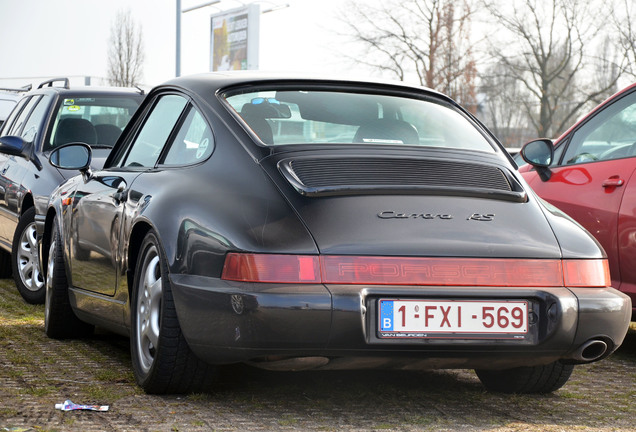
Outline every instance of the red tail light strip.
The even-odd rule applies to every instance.
[[[371,257],[324,256],[323,261],[323,279],[325,283],[423,285],[460,286],[563,286],[561,262],[557,260],[472,259],[448,258],[419,258]]]
[[[600,287],[611,286],[611,279],[608,260],[563,260],[565,286],[574,287]]]
[[[565,286],[580,287],[600,287],[611,286],[607,260],[565,260],[442,258],[399,257],[332,256],[248,254],[228,253],[221,278],[226,280],[273,283],[316,283],[339,284],[392,285],[479,286],[557,287]]]
[[[249,282],[296,283],[321,283],[319,257],[310,255],[281,255],[228,253],[224,265],[222,279]]]

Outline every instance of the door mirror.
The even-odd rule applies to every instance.
[[[521,150],[521,156],[526,162],[538,168],[547,168],[552,163],[554,156],[554,149],[552,140],[548,139],[538,139],[526,143]]]
[[[91,163],[92,155],[91,149],[88,145],[81,143],[74,143],[59,147],[52,151],[50,158],[50,163],[57,168],[73,170],[85,170],[89,168]]]
[[[520,152],[521,156],[524,160],[535,168],[541,180],[545,182],[549,180],[552,174],[549,167],[554,158],[554,146],[552,140],[548,139],[538,139],[526,143],[522,148]]]
[[[24,157],[28,157],[27,147],[27,143],[21,137],[15,136],[4,136],[0,138],[0,153]]]

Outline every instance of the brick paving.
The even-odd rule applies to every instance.
[[[614,356],[598,363],[577,367],[565,387],[551,395],[529,396],[491,394],[485,391],[472,371],[466,370],[419,372],[381,371],[274,373],[239,367],[225,368],[221,384],[208,394],[176,396],[153,396],[144,394],[134,383],[127,339],[99,331],[93,337],[81,340],[56,341],[48,339],[43,333],[43,307],[28,305],[23,302],[11,280],[0,280],[0,431],[208,431],[375,431],[379,430],[400,431],[455,430],[478,431],[636,431],[636,325],[631,329],[626,342]],[[91,403],[111,406],[108,412],[61,412],[53,407],[67,399],[80,403]]]

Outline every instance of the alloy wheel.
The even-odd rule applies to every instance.
[[[137,343],[136,347],[140,361],[140,366],[145,373],[148,373],[153,364],[158,344],[160,333],[160,328],[162,293],[163,292],[160,265],[160,259],[156,247],[153,245],[148,249],[143,262],[142,273],[142,278],[140,281],[136,307],[137,318],[136,323]]]
[[[20,237],[17,260],[19,274],[22,281],[26,288],[31,291],[38,291],[43,287],[45,282],[40,267],[37,241],[35,223],[31,223],[25,228]]]

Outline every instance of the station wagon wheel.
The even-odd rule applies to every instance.
[[[557,361],[546,365],[528,367],[521,367],[503,370],[474,370],[482,383],[487,389],[495,392],[524,394],[531,393],[549,393],[555,391],[563,386],[568,380],[575,366]]]
[[[23,299],[29,303],[36,304],[40,304],[44,303],[45,291],[45,285],[44,276],[41,271],[40,266],[35,223],[35,208],[31,207],[24,212],[20,219],[14,234],[12,252],[12,263],[13,275],[17,288]]]
[[[155,233],[151,231],[146,236],[142,244],[135,272],[131,309],[131,352],[133,367],[138,384],[148,393],[184,393],[210,390],[216,375],[216,369],[197,359],[190,349],[181,331],[172,295],[171,285],[169,279],[166,260]]]
[[[63,247],[59,230],[55,221],[52,228],[50,247],[47,262],[47,273],[45,289],[45,303],[44,314],[45,332],[49,337],[58,339],[65,338],[86,336],[93,332],[94,327],[78,319],[73,311],[69,301],[68,282],[63,255]]]

